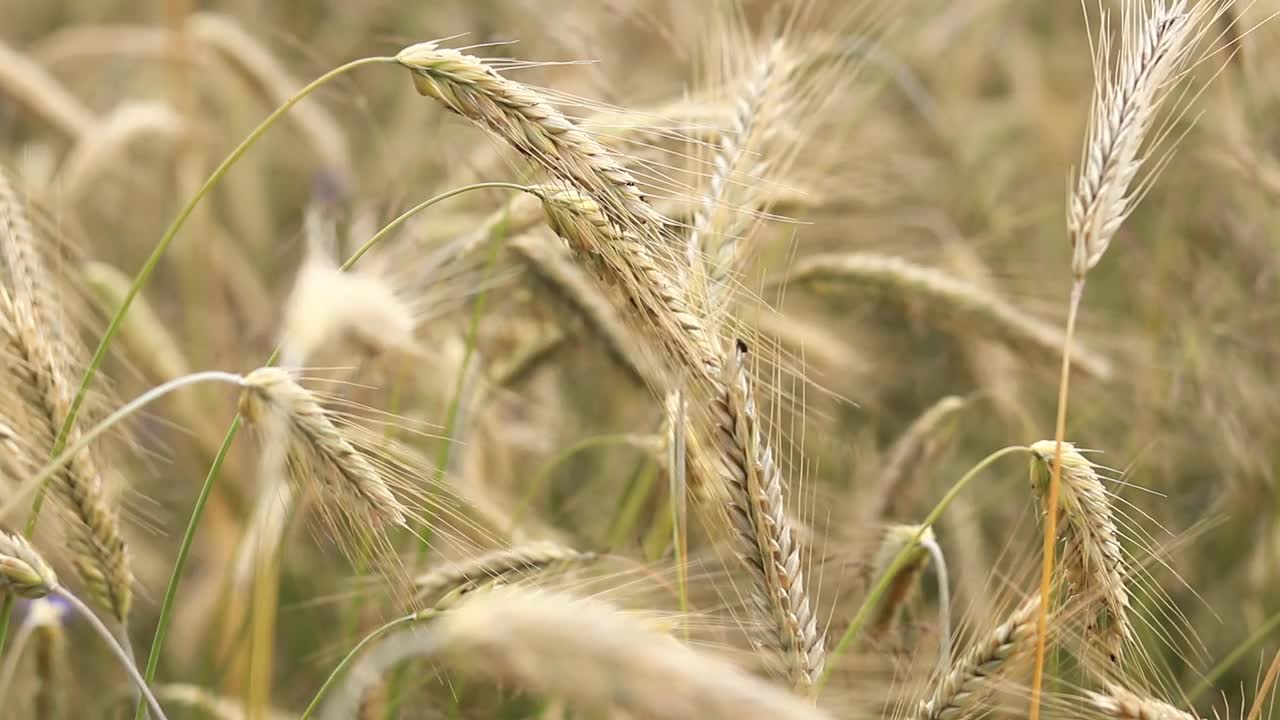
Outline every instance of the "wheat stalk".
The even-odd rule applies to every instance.
[[[1124,644],[1135,640],[1129,616],[1130,602],[1126,584],[1127,571],[1110,501],[1094,465],[1070,443],[1062,443],[1060,505],[1066,525],[1063,531],[1069,551],[1064,554],[1064,564],[1073,582],[1074,590],[1088,598],[1096,595],[1102,607],[1096,614],[1097,620],[1090,619],[1087,629],[1101,636],[1109,656],[1118,661]],[[1042,440],[1031,445],[1032,484],[1042,496],[1046,491],[1055,449],[1054,440]]]
[[[1090,691],[1086,695],[1094,707],[1106,716],[1115,720],[1198,720],[1197,716],[1155,699],[1135,693],[1114,682],[1108,682],[1104,693]]]
[[[341,513],[350,513],[373,521],[380,526],[405,524],[407,512],[390,490],[373,462],[356,448],[341,431],[311,393],[296,382],[288,371],[280,368],[258,368],[244,378],[240,410],[248,420],[260,426],[277,420],[283,423],[285,437],[277,439],[285,443],[290,469],[299,477],[315,477]],[[354,499],[358,509],[353,510],[344,503]]]
[[[0,255],[11,284],[9,289],[0,290],[0,314],[8,345],[16,360],[11,366],[13,381],[18,383],[33,419],[41,425],[41,441],[49,453],[74,400],[74,381],[70,359],[78,356],[71,320],[60,304],[56,285],[41,256],[42,249],[23,200],[6,175],[0,171]],[[72,534],[70,546],[73,562],[91,597],[122,623],[128,618],[133,580],[125,542],[120,533],[115,511],[109,506],[93,456],[87,449],[76,454],[53,478],[50,486],[62,502]],[[80,437],[79,427],[72,427],[65,440],[68,447],[76,444]]]

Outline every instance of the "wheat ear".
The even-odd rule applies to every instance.
[[[973,324],[1010,345],[1031,349],[1055,356],[1063,352],[1066,342],[1064,332],[1042,321],[982,287],[955,277],[941,270],[916,264],[899,257],[868,253],[814,254],[800,260],[786,273],[773,281],[773,285],[829,279],[857,283],[906,299],[926,298],[934,310]],[[1073,363],[1094,377],[1107,380],[1112,374],[1111,363],[1104,357],[1077,344],[1071,350]]]
[[[640,223],[661,226],[665,220],[647,203],[635,178],[614,158],[613,153],[578,127],[533,89],[504,77],[476,57],[429,42],[406,47],[396,57],[397,62],[411,71],[417,92],[440,101],[445,107],[498,136],[512,147],[559,178],[592,195],[614,222],[629,225]]]
[[[1135,640],[1129,616],[1130,601],[1126,586],[1127,572],[1111,502],[1094,465],[1069,442],[1064,442],[1061,453],[1060,506],[1065,523],[1062,533],[1068,548],[1063,561],[1074,591],[1087,598],[1095,598],[1101,607],[1087,625],[1088,631],[1099,636],[1112,660],[1118,660],[1124,645]],[[1042,440],[1031,445],[1031,469],[1033,486],[1042,497],[1046,491],[1055,451],[1055,440]]]
[[[60,131],[74,139],[90,134],[95,121],[93,112],[85,106],[49,73],[41,66],[23,54],[0,42],[0,89],[43,118]]]
[[[349,675],[346,688],[325,707],[324,718],[349,718],[365,692],[387,668],[408,657],[420,655],[442,658],[516,686],[566,700],[591,716],[608,717],[623,716],[670,720],[696,717],[711,720],[815,720],[829,716],[805,701],[791,696],[725,662],[692,649],[605,604],[551,593],[510,587],[475,594],[422,629],[408,630],[385,638]]]
[[[1109,682],[1106,686],[1106,692],[1088,692],[1087,696],[1093,706],[1107,717],[1116,720],[1198,720],[1197,716],[1155,699],[1135,693],[1115,683]]]
[[[786,489],[782,474],[761,426],[747,367],[745,347],[739,345],[727,367],[728,379],[712,400],[711,411],[715,439],[729,494],[729,517],[739,541],[739,556],[755,578],[753,598],[759,612],[771,620],[786,666],[787,674],[797,689],[810,688],[822,673],[826,656],[825,639],[810,605],[799,546],[785,510]]]
[[[36,233],[22,199],[4,172],[0,172],[0,255],[10,279],[10,290],[0,290],[0,315],[4,315],[7,343],[17,362],[12,365],[13,381],[17,383],[36,422],[40,423],[42,439],[51,455],[54,441],[73,403],[74,379],[68,358],[77,357],[72,322],[60,304],[55,282],[44,264]],[[76,454],[51,480],[51,488],[62,501],[72,535],[70,547],[74,564],[91,597],[122,623],[128,618],[133,581],[126,545],[119,531],[116,515],[107,500],[95,461],[88,448]],[[73,427],[66,437],[67,446],[75,445],[80,437],[79,427]]]
[[[496,550],[454,563],[447,563],[416,578],[413,583],[416,595],[420,599],[431,599],[460,589],[465,591],[485,583],[498,582],[510,577],[539,572],[555,564],[590,561],[596,557],[594,553],[582,552],[551,542],[535,542],[507,549]]]
[[[184,129],[182,118],[169,106],[163,102],[148,101],[144,102],[124,102],[104,116],[88,133],[82,135],[68,156],[60,172],[61,185],[59,190],[65,194],[65,202],[74,205],[79,204],[92,189],[104,171],[114,163],[118,166],[128,165],[122,156],[129,146],[147,137],[171,142],[180,137]]]
[[[391,491],[372,461],[351,443],[311,393],[296,382],[288,371],[280,368],[258,368],[244,378],[240,410],[250,422],[261,425],[277,419],[284,424],[286,448],[291,469],[301,476],[315,475],[342,512],[351,512],[342,503],[353,498],[359,506],[356,515],[373,520],[380,526],[404,524],[407,512]]]
[[[928,700],[921,703],[915,714],[915,720],[953,720],[978,711],[984,702],[997,687],[999,681],[1015,658],[1033,647],[1035,639],[1036,617],[1039,606],[1039,596],[1032,596],[1017,607],[1007,620],[956,660],[942,677]]]

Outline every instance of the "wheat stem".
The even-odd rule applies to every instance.
[[[812,688],[812,695],[816,697],[830,678],[842,654],[847,651],[898,574],[907,563],[913,551],[926,531],[930,529],[949,505],[969,483],[988,467],[1001,458],[1016,453],[1030,451],[1026,446],[1008,446],[992,453],[975,465],[953,485],[926,517],[912,539],[907,542],[888,565],[859,608],[849,626],[828,656],[826,667]]]
[[[410,614],[391,620],[367,634],[353,647],[349,650],[329,674],[299,718],[299,720],[309,720],[318,709],[331,688],[351,664],[369,644],[383,637],[392,631],[402,626],[429,619],[435,614],[433,610],[427,610]]]
[[[60,587],[55,586],[54,592],[72,606],[90,625],[120,662],[135,684],[151,710],[159,720],[167,720],[162,708],[149,688],[146,681],[130,658],[128,653],[112,633],[93,611],[73,594]]]
[[[1045,530],[1042,548],[1042,568],[1040,584],[1040,603],[1036,623],[1036,645],[1031,693],[1030,720],[1039,720],[1047,639],[1047,626],[1054,559],[1054,549],[1057,533],[1057,514],[1060,497],[1060,489],[1071,361],[1071,344],[1073,340],[1078,310],[1085,285],[1085,275],[1078,275],[1073,282],[1070,298],[1059,388],[1057,414],[1055,425],[1054,456],[1046,504]]]

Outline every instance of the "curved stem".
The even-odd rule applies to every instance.
[[[925,531],[933,525],[949,505],[968,484],[984,470],[996,461],[1010,454],[1030,451],[1026,446],[1009,446],[993,452],[973,467],[954,484],[927,516],[911,540],[905,544],[880,576],[877,583],[865,598],[845,632],[829,655],[822,674],[812,688],[811,694],[816,697],[829,679],[843,653],[848,649],[895,578],[907,562],[910,554],[919,543]]]
[[[318,708],[330,689],[366,646],[398,627],[429,618],[434,613],[427,611],[423,613],[415,613],[397,618],[382,625],[365,636],[347,653],[331,672],[301,715],[298,720],[308,720]]]
[[[17,668],[27,643],[38,624],[35,612],[28,615],[19,627],[14,637],[14,645],[10,647],[8,654],[4,658],[3,663],[0,667],[0,707],[9,707],[8,692]]]
[[[423,202],[407,210],[395,219],[391,221],[354,252],[339,269],[346,271],[374,246],[414,215],[421,211],[426,209],[439,202],[472,190],[497,188],[502,189],[508,189],[536,194],[533,188],[523,185],[505,182],[482,182],[461,187],[442,193]]]
[[[61,587],[55,587],[54,592],[65,600],[82,615],[121,663],[139,690],[148,705],[158,720],[167,720],[165,714],[140,673],[118,640],[93,611],[73,594]]]
[[[89,387],[104,359],[112,341],[132,303],[155,269],[171,243],[200,202],[258,139],[297,103],[334,78],[365,65],[395,63],[393,57],[368,57],[349,62],[322,75],[297,92],[263,120],[215,169],[173,220],[138,272],[120,305],[110,320],[83,375],[66,417],[54,442],[52,454],[56,455],[61,452]],[[45,495],[42,487],[33,502],[32,509],[25,534],[29,537],[33,531]]]
[[[1202,694],[1213,687],[1217,680],[1227,672],[1260,642],[1273,632],[1280,628],[1280,611],[1269,618],[1252,634],[1241,643],[1212,669],[1190,690],[1186,694],[1187,702],[1193,702]]]
[[[242,419],[238,414],[229,426],[207,474],[195,504],[180,546],[162,604],[145,671],[146,682],[154,681],[161,652],[175,605],[177,591],[194,538],[215,481],[242,423]],[[526,186],[495,182],[474,184],[443,193],[421,203],[406,211],[382,228],[347,259],[339,268],[346,272],[365,254],[416,213],[444,200],[470,190],[500,187],[528,191]],[[281,353],[278,349],[265,361],[264,366],[273,366]],[[141,720],[145,715],[145,709],[140,705],[134,719]]]
[[[940,545],[933,537],[922,541],[922,546],[930,553],[934,567],[934,572],[937,583],[939,600],[939,627],[940,641],[938,669],[939,678],[950,665],[951,643],[949,576],[944,554]]]
[[[1060,489],[1072,346],[1077,314],[1086,280],[1083,275],[1075,278],[1071,290],[1059,388],[1057,413],[1055,427],[1055,449],[1046,507],[1045,528],[1042,551],[1042,569],[1040,585],[1040,604],[1037,615],[1035,661],[1032,681],[1029,720],[1039,720],[1047,636],[1047,625],[1052,579]]]
[[[119,422],[151,403],[180,388],[206,382],[222,382],[239,385],[242,380],[241,375],[223,371],[205,371],[185,375],[152,388],[116,410],[95,426],[82,434],[76,442],[67,447],[29,479],[22,483],[0,509],[0,517],[7,515],[28,491],[50,479],[60,468],[97,438]]]

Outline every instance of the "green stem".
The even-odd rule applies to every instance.
[[[1213,687],[1217,680],[1234,666],[1247,653],[1270,634],[1280,628],[1280,612],[1277,612],[1204,676],[1186,695],[1187,702],[1193,702],[1202,694]]]
[[[825,668],[812,690],[812,695],[816,697],[830,677],[843,653],[847,651],[872,612],[899,572],[904,566],[923,535],[937,520],[949,505],[970,482],[994,462],[1010,454],[1029,451],[1026,446],[1009,446],[996,451],[985,458],[972,468],[954,484],[927,516],[910,542],[905,544],[879,578],[877,583],[864,600],[847,629],[828,657]]]
[[[352,61],[326,73],[310,83],[286,101],[265,119],[225,158],[177,215],[138,272],[120,305],[110,320],[81,379],[67,415],[53,444],[52,456],[61,453],[90,385],[102,363],[111,344],[134,300],[143,287],[176,236],[199,203],[257,140],[261,138],[274,123],[295,105],[315,90],[336,77],[356,68],[377,63],[394,63],[396,59],[389,57],[371,57]],[[25,534],[29,537],[34,530],[45,494],[43,486],[34,499]]]
[[[236,416],[229,427],[207,475],[196,502],[175,562],[162,604],[156,631],[148,657],[145,678],[148,683],[153,681],[158,667],[160,652],[166,638],[176,599],[177,590],[195,534],[214,483],[231,445],[241,426],[241,418]],[[508,183],[494,182],[469,185],[440,194],[404,212],[381,229],[349,257],[340,267],[340,271],[347,271],[373,247],[415,214],[439,202],[470,190],[490,188],[509,188],[528,191],[527,187]],[[277,349],[266,361],[265,366],[274,365],[280,353]],[[141,720],[146,716],[146,708],[140,705],[134,719]]]

